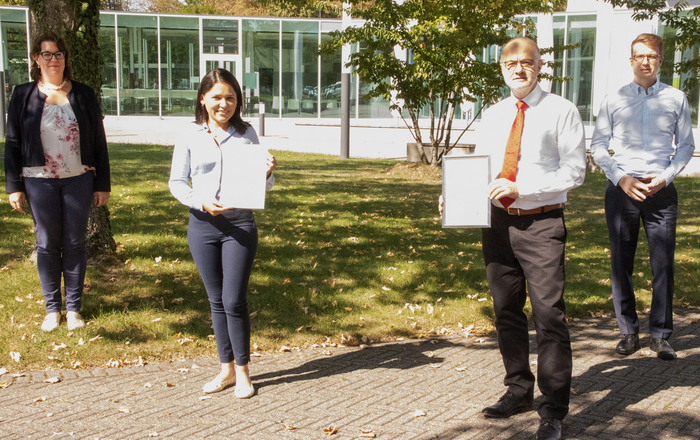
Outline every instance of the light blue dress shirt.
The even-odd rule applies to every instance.
[[[665,179],[668,186],[692,158],[695,147],[692,130],[692,125],[687,97],[682,91],[657,81],[646,93],[643,87],[634,82],[621,88],[615,93],[604,98],[597,119],[591,145],[592,160],[603,170],[610,181],[616,185],[623,176],[641,177],[655,175]],[[614,156],[610,156],[608,149],[614,150]]]
[[[193,124],[190,130],[177,139],[174,149],[169,184],[171,192],[175,198],[185,205],[193,209],[204,211],[203,204],[220,200],[222,172],[222,149],[239,147],[243,145],[260,144],[255,130],[249,126],[245,134],[238,133],[233,127],[229,128],[227,137],[217,144],[211,135],[206,124],[198,125]],[[271,174],[266,183],[266,190],[271,189],[274,184],[274,176]]]

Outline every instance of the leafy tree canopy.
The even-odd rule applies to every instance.
[[[332,33],[333,40],[323,46],[322,51],[333,52],[345,44],[359,43],[361,50],[352,54],[349,63],[362,81],[376,84],[366,97],[380,97],[391,101],[391,109],[409,112],[412,122],[412,130],[417,142],[422,143],[418,117],[418,112],[428,104],[430,111],[430,138],[434,147],[444,142],[445,147],[450,148],[450,131],[456,105],[465,100],[474,102],[480,99],[486,102],[494,101],[501,96],[501,89],[504,85],[498,64],[483,62],[484,49],[494,45],[503,45],[511,36],[534,30],[533,23],[516,16],[536,12],[551,13],[560,3],[542,0],[409,0],[401,2],[390,0],[377,0],[368,6],[357,0],[352,3],[351,16],[365,20],[361,26]],[[437,164],[440,158],[436,155],[429,162]],[[396,54],[396,48],[403,49],[406,53]]]

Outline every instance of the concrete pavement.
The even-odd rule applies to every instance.
[[[203,400],[202,385],[218,373],[218,358],[186,360],[135,367],[26,372],[24,377],[12,377],[13,370],[0,377],[10,385],[0,391],[0,439],[140,439],[152,437],[176,439],[358,439],[363,430],[372,430],[378,439],[532,439],[540,417],[533,411],[502,420],[482,418],[480,409],[495,402],[503,393],[503,369],[495,338],[478,339],[460,334],[430,339],[394,341],[372,344],[364,348],[308,348],[287,353],[265,353],[251,361],[251,375],[258,392],[250,400],[237,400],[231,388]],[[613,316],[576,320],[571,327],[574,355],[574,374],[570,415],[564,420],[565,439],[700,439],[700,310],[677,310],[672,343],[680,357],[674,361],[661,361],[648,350],[648,334],[643,336],[643,350],[625,358],[612,351],[619,338]],[[52,384],[42,382],[50,377],[61,377],[60,383]],[[330,437],[323,431],[333,425],[338,431]],[[536,370],[536,355],[530,358]],[[532,342],[531,353],[537,352]]]

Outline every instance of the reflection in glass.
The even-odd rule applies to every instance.
[[[554,46],[573,43],[579,43],[580,47],[565,52],[559,51],[554,52],[555,67],[553,75],[572,77],[571,81],[564,83],[556,82],[552,83],[552,92],[564,97],[574,103],[577,107],[584,123],[593,123],[593,117],[591,109],[593,86],[593,78],[596,37],[596,15],[583,15],[579,16],[555,16],[553,21]]]
[[[282,21],[282,97],[284,101],[282,108],[282,115],[288,117],[316,117],[318,110],[318,66],[319,60],[318,56],[319,38],[318,31],[319,23],[310,21],[295,22],[291,21]]]
[[[120,115],[135,115],[139,114],[152,115],[159,115],[158,96],[158,73],[156,20],[156,16],[139,16],[117,15],[117,35],[118,61],[120,72],[119,83],[120,93],[119,97]]]
[[[161,95],[161,107],[163,115],[170,115],[193,116],[195,107],[199,82],[199,53],[198,48],[199,26],[197,17],[162,17],[160,21],[161,71],[162,88]]]
[[[2,9],[0,12],[3,42],[4,46],[2,63],[5,74],[5,82],[4,89],[6,102],[8,106],[14,86],[25,83],[29,80],[27,41],[26,18],[25,10],[16,10]]]
[[[244,19],[242,22],[243,78],[239,78],[246,103],[243,108],[243,113],[249,116],[258,114],[260,102],[264,104],[266,114],[274,117],[278,117],[282,108],[281,100],[279,94],[279,44],[280,20],[252,20]]]

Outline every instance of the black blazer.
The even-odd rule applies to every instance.
[[[4,161],[6,184],[6,193],[25,192],[22,176],[22,167],[41,166],[45,165],[44,153],[40,135],[40,126],[46,95],[39,90],[35,82],[29,82],[15,87],[13,92],[8,111]],[[92,87],[72,80],[72,90],[66,95],[77,120],[79,129],[81,162],[87,166],[94,167],[94,191],[110,192],[111,188],[110,181],[110,170],[106,138],[100,109]]]

